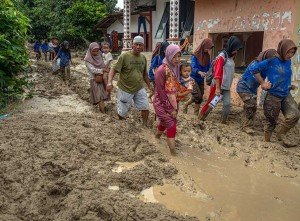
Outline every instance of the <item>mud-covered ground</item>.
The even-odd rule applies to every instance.
[[[206,129],[201,129],[194,123],[195,119],[191,106],[187,115],[180,112],[179,118],[177,142],[178,157],[171,157],[167,150],[164,136],[161,141],[154,140],[155,121],[153,128],[141,128],[140,114],[132,109],[126,121],[117,121],[115,99],[107,103],[108,115],[102,114],[95,108],[88,104],[88,75],[81,60],[77,57],[76,64],[72,69],[70,87],[65,86],[58,75],[52,75],[50,64],[41,61],[33,65],[33,71],[28,74],[35,82],[35,96],[11,110],[13,116],[0,120],[0,220],[14,221],[19,220],[167,220],[295,220],[300,217],[299,207],[300,203],[300,149],[299,124],[290,133],[285,142],[278,142],[274,134],[272,143],[263,142],[263,116],[261,111],[258,112],[253,131],[243,132],[239,128],[243,109],[233,106],[228,125],[220,124],[220,107],[213,111],[204,124]],[[150,189],[157,203],[148,203],[143,191]],[[264,191],[274,188],[274,192],[270,191],[265,198]],[[266,188],[259,188],[265,182],[271,185]],[[253,214],[251,206],[255,208],[257,215]],[[259,204],[258,213],[255,204]],[[231,185],[237,181],[237,186]]]

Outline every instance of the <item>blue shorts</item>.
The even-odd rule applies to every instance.
[[[146,90],[143,88],[133,94],[128,93],[118,88],[118,94],[117,111],[119,116],[124,117],[125,117],[131,105],[132,99],[134,102],[135,108],[139,110],[149,110],[149,103]]]

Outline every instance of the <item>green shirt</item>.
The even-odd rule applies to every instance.
[[[119,73],[119,79],[118,84],[117,84],[120,89],[128,93],[132,94],[138,91],[143,88],[144,84],[144,79],[143,77],[146,72],[147,74],[146,68],[147,62],[145,56],[141,54],[138,56],[133,55],[131,51],[130,51],[122,53],[116,63],[111,67],[113,67],[115,71]]]

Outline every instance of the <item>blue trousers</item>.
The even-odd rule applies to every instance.
[[[147,35],[146,20],[144,16],[139,16],[138,19],[138,34],[140,34],[141,25],[143,25],[145,35],[146,33]]]

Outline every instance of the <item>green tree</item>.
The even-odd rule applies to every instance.
[[[112,13],[115,9],[116,3],[117,5],[117,0],[96,0],[99,2],[105,5],[106,5],[107,11],[108,13]]]
[[[27,17],[26,17],[15,8],[13,3],[9,0],[1,0],[0,9],[0,109],[4,107],[9,101],[14,101],[22,96],[23,90],[24,85],[27,85],[27,81],[23,78],[16,77],[18,74],[23,71],[27,65],[29,60],[25,46],[26,34],[29,27],[29,21]]]
[[[14,0],[21,11],[30,18],[30,24],[32,28],[29,30],[34,39],[44,39],[48,37],[56,36],[60,39],[67,39],[72,41],[81,42],[85,40],[95,40],[95,37],[101,33],[96,34],[92,30],[98,21],[105,15],[114,11],[117,0],[87,0],[83,1],[79,0]]]
[[[100,19],[104,17],[107,11],[106,6],[96,1],[92,0],[86,0],[84,1],[79,1],[73,4],[72,7],[66,10],[66,20],[68,21],[67,32],[73,39],[85,39],[89,41],[93,41],[99,39],[99,33],[94,33],[93,28],[97,23]]]

